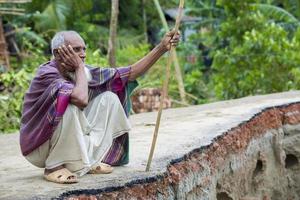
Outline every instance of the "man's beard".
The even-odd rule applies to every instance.
[[[76,76],[75,72],[67,72],[68,77],[74,82],[76,82]],[[87,81],[91,81],[92,78],[89,70],[86,66],[84,69],[85,69],[85,76],[86,74]]]
[[[75,72],[67,72],[67,77],[68,75],[69,79],[71,79],[72,82],[75,82],[76,80],[76,76]]]

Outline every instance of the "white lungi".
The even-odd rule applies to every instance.
[[[92,100],[84,110],[80,110],[76,105],[69,104],[57,128],[53,134],[52,138],[28,155],[25,158],[34,165],[38,167],[49,169],[63,165],[72,172],[76,173],[80,176],[86,174],[90,169],[93,166],[100,162],[108,151],[112,144],[113,139],[129,131],[131,127],[123,108],[116,94],[109,92],[104,92]]]

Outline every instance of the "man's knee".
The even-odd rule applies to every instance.
[[[113,103],[111,104],[118,102],[119,104],[119,99],[117,95],[115,93],[108,91],[107,91],[103,93],[103,97],[107,100],[108,103]]]
[[[72,104],[69,104],[66,109],[64,113],[63,117],[68,117],[66,118],[76,115],[77,111],[78,113],[79,108],[76,106]]]

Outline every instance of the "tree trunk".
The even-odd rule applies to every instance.
[[[110,32],[108,46],[108,57],[109,65],[112,67],[116,67],[116,48],[117,30],[118,19],[119,7],[119,0],[112,0],[111,3],[111,13],[110,28]]]
[[[186,95],[184,87],[182,75],[178,59],[177,54],[175,49],[174,48],[173,60],[175,68],[175,73],[178,84],[179,94],[180,92],[181,101],[184,103],[186,103]],[[164,15],[161,7],[158,0],[154,0],[155,5],[157,9],[161,20],[164,28],[166,32],[170,30],[169,29],[166,19]]]
[[[9,59],[9,55],[7,51],[7,46],[4,34],[3,26],[2,22],[2,18],[0,16],[0,65],[4,66],[4,70],[8,70],[10,67]]]
[[[148,42],[147,25],[147,17],[145,8],[146,2],[145,0],[141,0],[142,7],[143,19],[143,26],[144,32],[145,42]]]

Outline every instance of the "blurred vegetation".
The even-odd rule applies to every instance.
[[[197,104],[252,95],[300,89],[300,58],[299,54],[300,50],[300,3],[296,0],[191,0],[186,2],[186,14],[196,18],[195,22],[182,24],[183,40],[177,48],[189,104]],[[110,1],[80,0],[76,1],[68,0],[34,0],[30,3],[18,6],[26,9],[26,14],[21,16],[3,16],[4,26],[12,26],[16,32],[15,38],[21,52],[21,59],[11,55],[11,70],[0,74],[0,132],[13,132],[19,128],[21,109],[23,97],[35,72],[39,65],[51,59],[49,43],[53,35],[60,30],[70,29],[78,31],[86,41],[88,47],[86,62],[91,65],[105,67],[108,63],[106,55],[109,32],[110,8]],[[117,63],[120,66],[130,65],[145,55],[154,45],[158,43],[164,32],[158,14],[152,1],[146,1],[144,8],[147,18],[147,33],[149,40],[145,40],[144,26],[141,0],[131,0],[129,1],[120,1],[120,8],[118,30]],[[140,78],[140,87],[160,87],[164,78],[167,53],[151,68],[147,74]],[[176,79],[172,75],[169,86],[169,94],[172,99],[180,100]],[[178,7],[178,0],[159,0],[164,9]],[[186,36],[185,29],[192,33]]]

